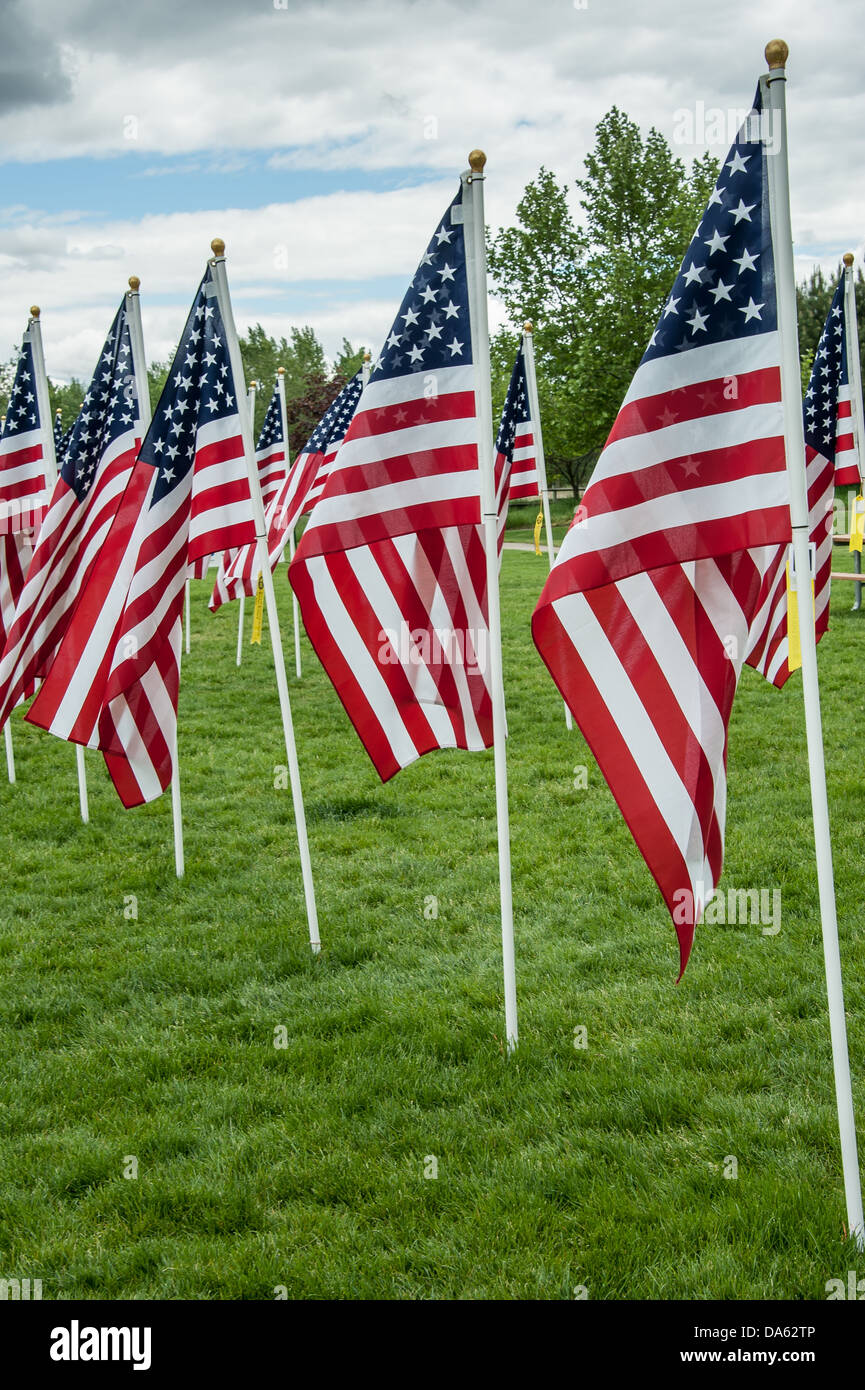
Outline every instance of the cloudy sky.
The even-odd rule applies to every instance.
[[[510,222],[521,189],[543,163],[572,184],[602,115],[616,102],[646,130],[654,124],[687,160],[706,147],[700,127],[749,105],[763,63],[764,42],[778,35],[790,43],[788,96],[793,224],[799,274],[819,263],[831,268],[848,248],[861,260],[864,233],[865,101],[860,50],[865,0],[770,0],[701,6],[689,0],[212,0],[152,0],[133,6],[108,0],[0,0],[0,361],[10,356],[32,302],[42,305],[48,371],[57,379],[89,375],[129,273],[140,275],[147,355],[162,359],[175,344],[214,235],[225,238],[236,315],[241,329],[259,319],[273,334],[309,322],[333,353],[344,335],[375,350],[386,333],[406,283],[474,145],[487,150],[487,216],[494,226]]]

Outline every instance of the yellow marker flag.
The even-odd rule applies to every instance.
[[[801,644],[797,593],[791,582],[790,563],[788,559],[786,570],[786,579],[788,612],[787,616],[788,624],[788,668],[791,672],[801,667]],[[814,598],[815,586],[812,579],[811,584],[812,606],[812,614],[814,611]]]
[[[261,645],[262,638],[264,603],[264,591],[263,578],[260,573],[256,592],[250,645],[256,644]]]
[[[540,535],[544,520],[543,508],[538,513],[534,526],[534,537],[535,555],[541,556],[540,539]]]
[[[857,551],[861,554],[863,550],[863,537],[865,537],[865,505],[862,494],[855,499],[853,506],[853,512],[851,520],[849,548],[851,552]]]

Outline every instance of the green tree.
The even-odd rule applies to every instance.
[[[585,176],[577,182],[582,219],[576,223],[569,203],[567,186],[544,167],[527,187],[517,208],[517,224],[500,232],[489,245],[489,264],[496,292],[504,302],[511,325],[497,335],[493,346],[496,398],[501,401],[520,322],[527,317],[533,320],[539,398],[550,479],[558,475],[577,487],[583,484],[606,438],[717,176],[718,163],[706,155],[687,168],[654,128],[644,139],[637,125],[615,106],[598,125],[594,147],[585,160]]]

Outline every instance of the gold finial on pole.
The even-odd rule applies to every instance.
[[[40,308],[37,304],[30,307],[30,315],[32,319],[38,320],[40,317]]]
[[[533,333],[533,324],[531,320],[526,320],[524,324],[524,333]]]
[[[482,174],[487,158],[485,152],[479,149],[475,149],[470,152],[468,159],[471,170],[478,174]]]
[[[371,361],[371,354],[369,350],[364,350],[363,355],[363,361],[367,362]]]
[[[254,379],[249,382],[250,389],[257,390],[257,383]]]
[[[131,292],[136,293],[139,291],[140,285],[140,278],[134,275],[131,275],[128,280],[129,287]]]
[[[280,365],[277,369],[277,374],[281,376],[285,376],[285,368]]]
[[[224,257],[225,251],[225,242],[220,238],[214,238],[211,243],[211,248],[216,258]]]
[[[854,257],[853,253],[844,253],[843,260],[844,265],[848,268],[852,267],[854,261]]]
[[[784,68],[789,54],[789,47],[783,39],[775,39],[768,42],[764,51],[769,70]]]

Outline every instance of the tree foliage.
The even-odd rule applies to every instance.
[[[571,212],[567,186],[544,167],[526,189],[517,208],[517,224],[500,232],[489,244],[489,264],[496,292],[503,300],[511,325],[497,335],[494,350],[497,396],[503,397],[503,374],[523,318],[533,319],[539,396],[549,474],[582,485],[605,440],[717,176],[717,162],[707,155],[686,168],[655,129],[644,138],[635,122],[614,106],[597,126],[594,149],[586,156],[584,176],[576,182],[580,221]]]

